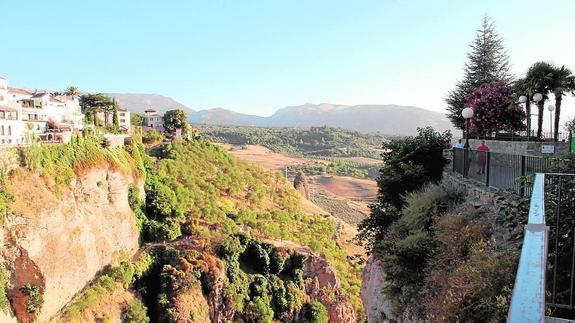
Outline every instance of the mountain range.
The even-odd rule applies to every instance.
[[[297,106],[291,106],[279,109],[272,115],[268,117],[238,113],[227,109],[219,108],[195,111],[168,97],[148,94],[113,93],[109,96],[115,96],[122,106],[135,113],[141,113],[151,107],[161,112],[177,108],[181,108],[187,112],[190,122],[196,124],[247,126],[272,127],[300,127],[325,126],[339,127],[362,132],[378,132],[383,134],[400,135],[415,134],[418,127],[431,126],[438,131],[453,130],[451,123],[444,114],[412,106],[389,105],[342,105],[325,103],[319,104],[308,103]]]

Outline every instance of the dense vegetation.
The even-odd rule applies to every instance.
[[[377,134],[365,134],[340,128],[324,127],[313,127],[308,129],[292,128],[267,128],[223,126],[198,126],[200,133],[213,141],[237,145],[262,145],[274,151],[303,156],[358,157],[364,157],[379,158],[379,152],[373,147],[379,147],[385,138]]]
[[[368,178],[375,179],[378,175],[379,169],[383,166],[379,163],[365,163],[339,158],[325,158],[325,161],[321,160],[321,161],[316,160],[303,164],[292,165],[287,167],[287,171],[291,174],[296,173],[301,171],[307,175],[320,175],[327,174],[339,176],[346,176],[358,178]]]
[[[424,129],[418,129],[419,134],[401,139],[395,139],[383,145],[384,152],[382,155],[384,164],[380,171],[378,182],[379,191],[377,201],[370,206],[371,215],[360,224],[359,239],[367,244],[368,249],[372,249],[375,243],[384,239],[388,228],[398,217],[401,210],[405,204],[404,198],[405,194],[418,190],[428,183],[441,181],[443,169],[447,161],[443,156],[444,143],[451,139],[451,134],[447,132],[440,134],[429,127]]]
[[[150,243],[188,240],[203,246],[222,246],[217,253],[208,251],[197,254],[166,249],[141,256],[134,262],[124,260],[119,266],[105,269],[91,285],[66,309],[65,317],[79,321],[84,312],[100,303],[104,296],[113,291],[134,288],[143,296],[144,304],[135,299],[124,311],[124,321],[146,322],[141,314],[147,310],[147,317],[175,317],[169,302],[162,301],[162,294],[169,295],[179,271],[187,268],[182,267],[182,259],[187,259],[190,264],[212,258],[224,263],[229,284],[226,288],[226,295],[234,305],[235,315],[249,321],[281,320],[284,315],[305,309],[312,322],[322,322],[326,309],[317,304],[305,304],[302,299],[301,270],[305,259],[296,254],[285,254],[268,244],[261,242],[263,238],[289,240],[324,254],[334,266],[341,283],[343,292],[357,310],[361,310],[360,291],[360,267],[348,260],[345,253],[336,243],[336,224],[331,218],[303,213],[300,209],[301,197],[280,174],[264,170],[255,165],[238,161],[221,147],[203,139],[173,141],[146,152],[140,135],[136,133],[131,143],[122,148],[106,148],[97,136],[87,133],[75,136],[69,144],[44,146],[35,144],[19,150],[20,164],[31,171],[39,173],[56,193],[75,178],[94,167],[106,166],[115,168],[129,176],[145,178],[145,199],[141,199],[135,186],[131,187],[128,196],[142,234],[143,243]],[[164,284],[156,288],[145,282],[152,276]],[[185,282],[192,284],[201,283],[200,276]],[[146,297],[150,292],[156,296],[151,304]],[[31,294],[41,297],[42,293],[27,289]]]
[[[376,257],[382,257],[382,267],[386,274],[385,292],[394,303],[395,310],[405,318],[438,322],[495,321],[505,321],[517,264],[517,233],[525,218],[523,202],[502,196],[499,202],[502,206],[499,215],[489,208],[477,209],[464,203],[463,197],[465,193],[449,186],[439,185],[445,161],[441,155],[443,144],[450,135],[437,133],[429,129],[420,129],[418,136],[395,140],[385,146],[384,163],[378,181],[379,190],[378,199],[371,207],[372,215],[361,223],[359,237]]]
[[[172,240],[184,235],[211,244],[220,243],[228,237],[240,231],[250,232],[254,235],[293,241],[325,254],[334,265],[342,284],[345,294],[349,296],[357,309],[362,307],[359,299],[360,281],[360,271],[349,263],[345,254],[335,242],[336,226],[333,220],[319,216],[302,213],[299,209],[300,197],[283,177],[254,165],[238,161],[232,156],[226,153],[224,149],[205,140],[182,141],[171,143],[156,151],[157,164],[146,162],[147,170],[145,212],[147,218],[143,222],[144,237],[149,241],[161,241]]]

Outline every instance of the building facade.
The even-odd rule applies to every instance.
[[[163,115],[161,115],[157,110],[151,109],[147,109],[149,110],[145,110],[143,120],[143,129],[144,131],[149,130],[154,130],[162,132],[164,131],[164,126]]]
[[[67,137],[61,133],[83,128],[84,115],[82,114],[78,99],[74,97],[48,91],[39,92],[21,88],[8,87],[8,80],[0,76],[0,146],[27,144],[35,134],[45,140]]]

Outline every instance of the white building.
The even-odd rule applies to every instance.
[[[149,110],[145,110],[143,120],[143,125],[142,125],[144,130],[154,130],[162,132],[164,131],[164,125],[163,116],[159,114],[157,110],[151,109],[147,109]]]
[[[125,109],[119,108],[118,111],[119,126],[122,131],[124,131],[128,132],[130,129],[131,125],[130,112]],[[98,112],[97,116],[100,121],[105,125],[107,124],[109,126],[113,125],[113,112],[109,112],[106,114],[103,112]]]
[[[32,131],[45,140],[53,140],[66,137],[63,133],[76,129],[82,129],[84,117],[77,99],[73,97],[51,93],[47,91],[41,92],[33,92],[27,89],[8,87],[8,81],[0,76],[0,145],[11,145],[26,144]]]
[[[23,143],[24,141],[26,130],[25,124],[20,120],[21,114],[19,107],[13,102],[9,101],[8,87],[8,83],[6,79],[0,76],[0,146],[5,145],[11,145]]]

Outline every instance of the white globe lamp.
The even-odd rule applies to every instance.
[[[473,109],[468,107],[469,108],[464,108],[462,111],[462,115],[465,119],[469,119],[473,117],[474,113]]]
[[[533,100],[536,102],[540,102],[543,98],[543,95],[540,93],[535,93],[533,96]]]

